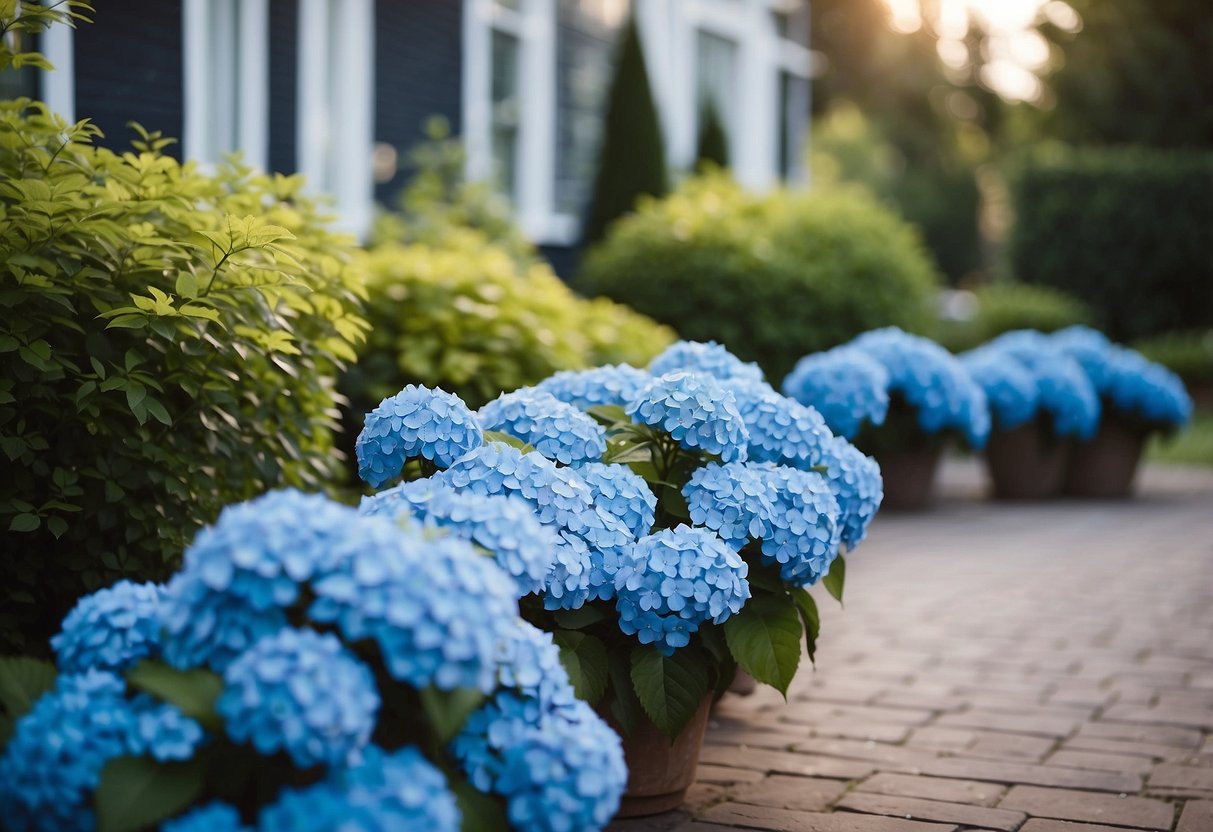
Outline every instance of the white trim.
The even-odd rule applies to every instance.
[[[74,27],[64,23],[55,23],[44,32],[41,51],[56,69],[52,72],[41,72],[41,97],[51,111],[60,115],[70,124],[75,123],[74,42]]]
[[[239,15],[239,98],[236,127],[237,145],[243,153],[245,163],[261,170],[268,169],[269,135],[269,57],[269,0],[240,0]]]

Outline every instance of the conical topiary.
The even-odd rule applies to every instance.
[[[583,244],[588,246],[601,239],[612,221],[633,210],[638,195],[647,194],[659,197],[667,193],[668,188],[663,139],[660,124],[650,88],[640,36],[634,19],[630,17],[621,34],[615,71],[608,97],[603,140],[600,151],[598,167],[583,236]]]
[[[729,153],[728,138],[718,110],[711,97],[705,99],[700,114],[700,125],[695,168],[700,169],[709,164],[722,168],[729,167]]]

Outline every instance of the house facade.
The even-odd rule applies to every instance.
[[[209,165],[236,151],[257,168],[305,175],[314,191],[330,195],[342,226],[359,234],[368,230],[377,205],[393,207],[407,178],[406,153],[421,140],[426,119],[442,115],[465,143],[468,178],[492,181],[513,204],[520,224],[532,239],[553,252],[576,245],[592,183],[616,38],[629,14],[636,15],[672,171],[693,166],[701,115],[708,100],[723,122],[730,149],[730,166],[740,182],[757,189],[803,178],[801,159],[807,128],[811,69],[807,0],[123,0],[96,0],[95,22],[74,30],[58,25],[44,35],[40,48],[59,69],[37,78],[35,93],[64,116],[92,118],[114,148],[127,145],[131,120],[182,140],[172,152]]]

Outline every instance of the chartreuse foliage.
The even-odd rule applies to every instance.
[[[300,195],[301,179],[258,175],[233,163],[210,175],[163,154],[169,140],[141,130],[130,151],[119,154],[92,144],[99,131],[86,121],[70,125],[36,101],[0,101],[0,445],[7,467],[0,489],[0,533],[7,563],[0,598],[0,644],[20,647],[47,636],[75,597],[124,575],[160,580],[171,570],[190,535],[227,503],[284,483],[318,490],[335,479],[342,463],[334,448],[335,378],[365,334],[356,273],[348,266],[353,242],[330,233],[315,205]],[[2,14],[5,29],[40,27],[66,14],[33,5],[7,3]],[[4,62],[34,61],[3,48]]]
[[[917,332],[932,327],[932,303],[939,276],[911,229],[871,198],[852,190],[818,190],[803,194],[780,190],[764,196],[748,194],[718,171],[687,180],[680,189],[663,200],[642,199],[637,212],[616,222],[604,240],[588,253],[573,285],[586,294],[607,296],[674,327],[686,339],[722,341],[742,359],[758,362],[770,378],[783,378],[801,356],[836,345],[870,328],[892,324]]]

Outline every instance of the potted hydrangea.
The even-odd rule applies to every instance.
[[[927,506],[942,453],[951,437],[961,437],[972,449],[982,448],[989,432],[990,420],[985,394],[951,353],[931,340],[891,327],[867,332],[840,347],[802,359],[785,380],[783,389],[803,404],[810,405],[826,416],[832,429],[852,438],[858,447],[878,459],[884,477],[885,507],[896,509],[920,509]]]
[[[1006,333],[960,357],[963,364],[987,395],[993,427],[984,453],[996,497],[1003,499],[1039,499],[1056,496],[1061,490],[1073,440],[1089,441],[1098,427],[1100,408],[1095,389],[1081,367],[1048,336],[1035,331],[1021,330]]]
[[[1147,438],[1154,433],[1174,433],[1190,421],[1193,408],[1192,401],[1181,379],[1162,365],[1151,362],[1138,352],[1112,343],[1102,333],[1084,326],[1074,326],[1054,334],[1051,341],[1077,361],[1090,380],[1101,402],[1101,416],[1098,430],[1093,437],[1075,447],[1067,469],[1065,492],[1077,496],[1107,498],[1131,495],[1136,472]]]
[[[166,832],[389,830],[424,832],[510,828],[521,830],[601,829],[613,817],[627,773],[617,735],[575,693],[552,638],[520,619],[517,599],[551,562],[551,551],[529,542],[544,531],[527,507],[469,500],[470,516],[453,509],[441,524],[398,513],[393,518],[368,516],[319,496],[283,490],[225,510],[216,523],[200,532],[185,554],[184,566],[166,586],[122,582],[78,601],[54,641],[59,676],[19,720],[0,760],[0,814],[9,830],[135,830],[159,825]],[[510,523],[510,533],[491,538],[500,523]]]
[[[389,514],[398,510],[441,525],[466,495],[503,497],[524,502],[547,531],[555,562],[545,574],[527,573],[533,591],[520,602],[525,618],[553,636],[578,695],[606,716],[622,736],[631,774],[620,815],[650,814],[678,806],[693,778],[711,700],[729,684],[737,666],[786,693],[806,643],[812,655],[819,625],[816,606],[806,587],[820,581],[840,598],[844,576],[841,552],[861,541],[882,497],[879,468],[843,439],[833,437],[818,413],[774,392],[755,365],[745,364],[718,345],[680,342],[658,357],[647,371],[622,365],[559,373],[535,386],[505,394],[476,413],[451,411],[436,419],[420,397],[446,398],[440,391],[401,393],[370,413],[357,451],[362,469],[405,479],[365,499],[362,511]],[[426,476],[409,461],[417,456],[442,469]],[[457,460],[445,453],[452,444],[469,446]],[[479,440],[464,430],[473,420],[482,427]]]

